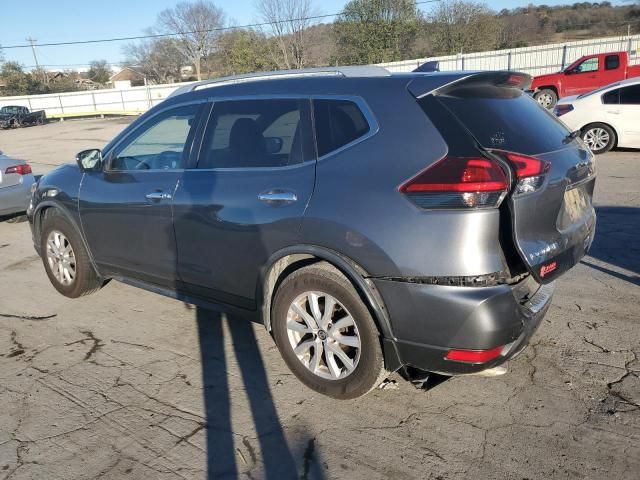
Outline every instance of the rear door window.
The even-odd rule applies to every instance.
[[[617,55],[609,55],[605,57],[605,70],[613,70],[618,68],[619,66],[619,56]]]
[[[353,101],[337,99],[315,99],[313,103],[317,149],[319,157],[329,154],[351,143],[368,134],[370,130],[370,125],[357,104]]]
[[[234,100],[215,102],[205,136],[203,149],[198,162],[198,169],[242,168],[264,168],[296,165],[314,159],[309,100],[295,99],[257,99],[253,100]]]
[[[620,89],[614,89],[602,95],[602,103],[605,104],[617,104],[619,103],[620,93]]]
[[[638,85],[633,85],[621,88],[620,91],[620,105],[640,105],[640,84]]]
[[[506,150],[531,155],[557,150],[564,147],[563,141],[570,131],[553,115],[538,105],[536,101],[517,89],[487,86],[460,88],[446,95],[436,96],[449,110],[470,132],[481,146],[486,148]]]

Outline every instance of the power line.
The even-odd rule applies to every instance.
[[[640,23],[640,19],[635,19],[635,20],[592,22],[576,24],[563,24],[557,25],[567,29],[556,33],[564,33],[570,31],[573,29],[577,29],[594,25],[628,25]],[[25,65],[25,67],[30,68],[35,66],[36,68],[41,67],[88,67],[92,65],[89,63],[72,63],[70,64],[47,64]],[[114,61],[112,62],[107,62],[108,64],[121,66],[130,64],[130,62],[124,61]],[[526,31],[537,30],[541,27],[529,27],[516,30],[519,34]],[[227,27],[230,28],[245,28],[243,27]],[[1,47],[5,49],[9,47]]]
[[[275,23],[284,23],[296,21],[311,20],[315,20],[339,16],[345,13],[344,9],[343,11],[337,13],[317,15],[312,16],[273,21],[233,26],[191,31],[174,32],[162,34],[153,34],[124,37],[114,37],[102,39],[61,42],[54,42],[37,44],[39,47],[60,46],[84,44],[89,44],[136,40],[156,38],[162,38],[199,33],[207,33],[238,29],[247,28],[253,28],[272,25]],[[0,48],[5,49],[30,48],[31,44],[20,44],[16,45],[3,46]],[[423,0],[415,2],[415,6],[439,2],[443,0]]]

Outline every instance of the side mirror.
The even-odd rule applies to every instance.
[[[279,137],[267,137],[263,140],[265,140],[265,148],[268,154],[276,154],[280,152],[283,146],[283,139]]]
[[[79,152],[76,156],[76,160],[79,166],[81,171],[102,171],[102,155],[100,149],[89,149]]]

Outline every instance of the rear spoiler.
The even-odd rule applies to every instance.
[[[532,77],[526,73],[511,71],[482,71],[480,72],[471,72],[463,74],[459,74],[454,78],[436,75],[416,78],[408,84],[408,90],[417,98],[430,94],[446,95],[460,88],[466,88],[480,86],[491,86],[513,88],[524,90],[528,88],[532,81]],[[435,79],[445,80],[445,82],[434,82]]]

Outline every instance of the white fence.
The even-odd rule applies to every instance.
[[[175,90],[186,83],[177,83],[175,84],[155,85],[136,87],[121,90],[113,89],[26,96],[0,97],[0,106],[11,105],[27,106],[31,111],[45,110],[48,118],[62,118],[78,116],[101,115],[133,115],[142,113],[164,100]]]
[[[393,72],[408,72],[427,61],[438,60],[442,71],[455,70],[518,70],[534,75],[558,71],[584,55],[617,51],[628,51],[631,55],[631,63],[640,63],[640,35],[605,38],[494,51],[426,58],[380,64]],[[120,115],[132,115],[142,113],[163,100],[184,83],[144,86],[120,90],[112,89],[54,94],[10,97],[0,97],[0,106],[11,105],[26,106],[32,110],[45,110],[48,118],[115,114]]]
[[[424,62],[437,60],[441,71],[462,70],[516,70],[535,75],[559,71],[579,58],[585,55],[618,51],[628,51],[631,55],[631,63],[638,63],[640,59],[640,35],[603,38],[519,48],[464,54],[425,58],[378,64],[393,72],[409,72]]]

